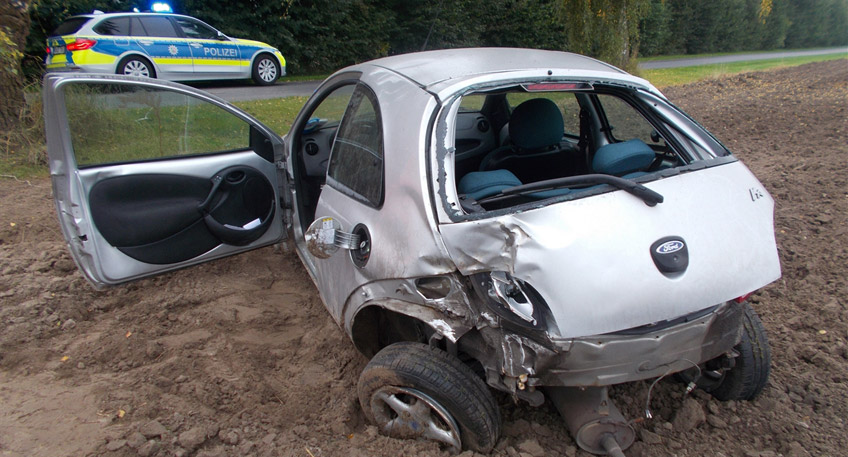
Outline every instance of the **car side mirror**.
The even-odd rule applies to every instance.
[[[219,31],[218,31],[217,35],[217,39],[223,41],[228,41],[229,39],[226,35]]]
[[[307,249],[314,257],[321,259],[326,259],[330,257],[341,248],[349,250],[358,249],[360,238],[359,234],[352,234],[341,231],[340,223],[331,217],[323,217],[317,219],[310,225],[305,234],[305,238]]]

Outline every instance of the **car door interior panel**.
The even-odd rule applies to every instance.
[[[244,246],[261,237],[269,228],[275,211],[273,187],[264,175],[251,167],[237,166],[222,170],[209,179],[169,174],[144,174],[121,176],[102,180],[93,186],[89,194],[90,207],[94,224],[105,240],[123,253],[142,262],[154,264],[172,264],[196,257],[222,244]]]

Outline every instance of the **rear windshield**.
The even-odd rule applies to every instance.
[[[59,36],[75,34],[84,24],[90,20],[90,18],[84,17],[75,17],[67,20],[58,26],[53,32],[50,36]]]
[[[522,205],[526,208],[590,196],[616,189],[636,189],[635,184],[688,171],[688,165],[726,155],[727,151],[706,132],[658,97],[625,87],[574,82],[554,83],[527,83],[482,88],[478,91],[464,94],[459,101],[453,129],[444,129],[454,134],[452,154],[446,155],[446,162],[452,160],[453,164],[438,172],[450,179],[452,171],[455,188],[458,202],[448,202],[449,212],[461,207],[465,214],[506,209]]]

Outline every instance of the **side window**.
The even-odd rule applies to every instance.
[[[198,22],[182,18],[176,18],[175,20],[187,38],[200,39],[217,39],[217,31],[214,30]]]
[[[336,125],[340,122],[351,99],[352,94],[356,85],[350,84],[338,88],[328,95],[312,113],[311,119],[315,119],[325,121],[327,125]]]
[[[332,150],[328,171],[328,176],[354,193],[359,198],[373,206],[381,206],[383,198],[383,143],[381,121],[375,95],[365,86],[360,84],[356,86],[338,129]]]
[[[563,117],[565,134],[574,137],[578,137],[580,129],[579,118],[580,106],[574,94],[569,92],[528,93],[521,92],[507,93],[507,100],[512,109],[527,100],[534,98],[548,98],[555,102],[560,109]]]
[[[479,112],[482,108],[486,99],[486,95],[474,94],[470,94],[462,97],[460,104],[459,110],[465,112]]]
[[[118,36],[126,36],[130,35],[129,25],[130,21],[130,17],[121,17],[119,18],[109,19],[102,22],[94,27],[94,31],[101,35]]]
[[[617,97],[606,94],[598,94],[598,99],[602,107],[608,123],[611,129],[610,135],[610,139],[616,141],[625,141],[636,138],[640,139],[648,144],[664,145],[664,140],[658,137],[658,141],[652,140],[653,127],[638,111],[625,101]]]
[[[147,33],[138,17],[132,17],[130,23],[131,21],[130,30],[130,36],[147,36]]]
[[[186,156],[245,150],[250,148],[250,124],[233,114],[213,104],[179,92],[118,84],[70,83],[63,86],[63,90],[72,146],[79,168],[104,164],[152,160],[180,156]]]
[[[179,36],[169,18],[165,17],[145,17],[141,17],[140,20],[148,36],[157,37],[176,38]]]
[[[84,24],[90,20],[89,18],[85,17],[75,17],[67,20],[58,26],[49,36],[57,36],[75,34]]]

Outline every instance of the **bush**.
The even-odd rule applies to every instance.
[[[31,83],[25,87],[25,105],[21,108],[17,127],[8,131],[0,132],[0,148],[4,161],[13,165],[24,166],[43,166],[47,164],[47,159],[43,118],[43,112],[40,83]]]

